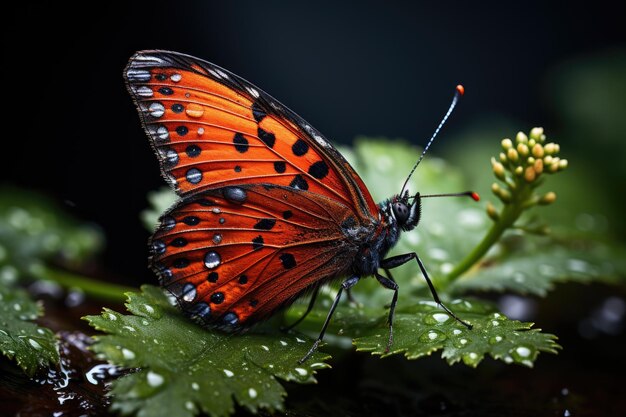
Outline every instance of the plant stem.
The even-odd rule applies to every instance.
[[[532,187],[527,186],[520,189],[516,196],[515,200],[505,205],[500,213],[497,221],[495,221],[490,229],[478,245],[461,261],[460,261],[450,273],[438,280],[438,284],[444,288],[468,270],[479,261],[480,261],[493,245],[496,244],[504,232],[513,225],[525,209],[524,203],[530,196],[532,192]]]
[[[84,292],[87,296],[113,302],[123,302],[126,300],[125,293],[131,291],[136,291],[136,288],[129,287],[121,285],[108,283],[83,276],[72,272],[62,271],[46,265],[42,269],[38,274],[39,278],[53,281],[65,288],[78,288]]]

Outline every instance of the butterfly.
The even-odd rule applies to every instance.
[[[404,232],[412,231],[419,222],[422,196],[418,193],[410,195],[405,185],[401,192],[377,204],[358,174],[331,143],[303,119],[256,86],[217,65],[181,53],[154,50],[135,52],[124,71],[126,85],[136,105],[143,127],[158,158],[163,176],[181,199],[164,214],[150,242],[150,264],[162,286],[172,294],[185,314],[206,326],[227,331],[241,331],[267,318],[305,294],[312,293],[308,308],[297,324],[310,312],[319,288],[334,280],[343,279],[318,338],[302,362],[315,351],[321,341],[342,294],[366,277],[372,276],[393,293],[388,319],[389,331],[388,348],[392,345],[394,312],[399,289],[389,270],[416,260],[437,304],[464,325],[471,326],[457,318],[439,299],[422,262],[416,253],[385,257]],[[463,91],[459,85],[452,105],[411,172],[410,177]],[[474,192],[454,193],[478,198]]]

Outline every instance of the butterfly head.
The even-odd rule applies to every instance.
[[[421,213],[421,200],[419,192],[414,197],[409,197],[409,193],[408,190],[401,195],[394,196],[390,202],[391,210],[390,210],[398,225],[403,231],[409,231],[415,228],[419,222]]]

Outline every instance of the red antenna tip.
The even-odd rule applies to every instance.
[[[459,85],[456,86],[456,91],[462,96],[464,95],[465,89],[466,88],[462,87],[464,86],[459,84]]]
[[[476,192],[472,192],[471,195],[470,195],[473,200],[478,202],[479,200],[480,202],[480,198],[479,196]]]

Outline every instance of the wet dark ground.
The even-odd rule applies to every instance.
[[[286,384],[289,394],[285,413],[273,414],[291,416],[439,416],[454,417],[489,416],[620,416],[626,414],[626,337],[624,331],[624,290],[602,285],[563,285],[548,298],[526,303],[526,314],[545,331],[557,334],[563,349],[559,355],[541,354],[533,370],[486,359],[476,370],[459,364],[449,367],[436,353],[431,357],[410,362],[400,357],[382,359],[355,352],[335,354],[333,369],[319,373],[319,383],[315,385]],[[10,362],[0,359],[0,416],[108,416],[109,399],[105,396],[107,385],[120,371],[94,359],[87,349],[92,331],[80,317],[87,314],[99,314],[100,307],[87,301],[71,308],[66,306],[67,297],[46,300],[46,316],[40,323],[59,332],[62,367],[30,381]],[[238,410],[237,415],[246,416],[246,410]],[[123,310],[121,305],[112,307]]]

